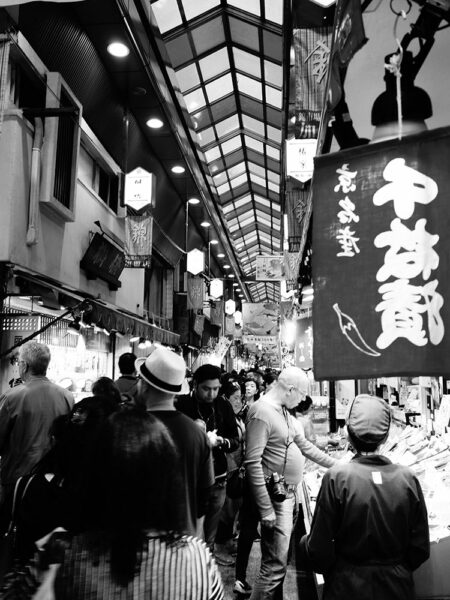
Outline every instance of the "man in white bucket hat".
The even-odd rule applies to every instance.
[[[211,487],[214,483],[214,477],[210,446],[206,434],[190,419],[175,409],[174,404],[175,397],[187,393],[185,378],[186,366],[184,359],[173,351],[158,345],[147,357],[137,359],[135,364],[138,378],[136,405],[144,408],[162,421],[170,432],[177,447],[184,467],[181,471],[185,474],[182,493],[186,506],[186,518],[185,531],[191,535],[196,535],[197,529],[197,519],[204,515],[209,497]]]

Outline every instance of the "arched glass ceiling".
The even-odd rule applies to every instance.
[[[224,214],[244,277],[253,277],[255,272],[255,257],[259,254],[272,254],[281,252],[281,159],[283,96],[283,0],[153,0],[152,7],[177,79],[179,88],[192,124],[191,134],[197,146],[216,205]],[[279,297],[279,284],[257,282],[247,285],[254,301],[277,301]]]

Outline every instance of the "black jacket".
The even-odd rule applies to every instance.
[[[194,391],[189,395],[179,397],[176,406],[178,410],[194,420],[200,419],[204,421],[206,425],[206,431],[210,431],[217,430],[217,435],[224,438],[224,443],[212,449],[215,478],[226,476],[227,470],[227,462],[225,454],[236,450],[239,446],[239,440],[237,426],[234,413],[230,403],[226,400],[219,396],[210,404],[199,402]]]

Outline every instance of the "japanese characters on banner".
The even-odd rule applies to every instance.
[[[205,292],[205,287],[204,280],[200,277],[188,277],[187,282],[187,308],[197,310],[202,309],[203,305],[203,300]]]
[[[314,371],[316,379],[345,379],[397,375],[446,375],[449,371],[450,339],[449,227],[450,213],[450,173],[448,167],[450,152],[450,127],[397,139],[319,157],[316,161],[313,185],[313,249],[314,253],[313,274],[315,295],[313,320],[314,338]]]
[[[142,268],[150,265],[152,252],[153,217],[149,214],[137,216],[127,216],[125,219],[125,267]]]
[[[285,279],[284,260],[284,256],[280,255],[263,255],[261,256],[256,256],[255,264],[256,268],[255,279],[258,281],[280,281]]]

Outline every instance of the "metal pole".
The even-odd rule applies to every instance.
[[[188,235],[189,215],[189,203],[190,202],[186,201],[185,216],[185,248],[186,254],[188,251]]]

